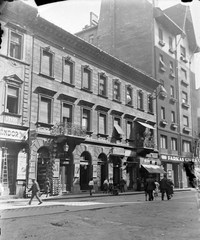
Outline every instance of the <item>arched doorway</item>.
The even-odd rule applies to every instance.
[[[106,154],[102,153],[101,153],[98,158],[100,166],[100,179],[101,185],[100,187],[102,191],[104,190],[103,187],[103,183],[106,178],[108,179],[108,167],[107,158]]]
[[[91,180],[92,174],[92,168],[91,161],[92,161],[90,153],[86,151],[85,151],[81,154],[81,158],[82,160],[80,162],[80,189],[83,190],[88,190],[88,185],[90,178]]]
[[[37,152],[37,159],[38,157],[37,166],[37,181],[40,187],[40,190],[43,191],[44,191],[45,187],[45,181],[47,176],[48,170],[48,164],[50,160],[50,156],[48,148],[44,147],[41,147]]]

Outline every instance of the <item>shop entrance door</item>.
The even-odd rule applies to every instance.
[[[80,165],[80,189],[83,190],[88,190],[89,176],[89,166],[87,165]]]

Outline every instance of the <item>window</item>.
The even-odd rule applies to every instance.
[[[163,107],[161,107],[161,119],[165,119],[165,108]]]
[[[72,123],[72,109],[73,109],[72,105],[64,103],[63,102],[62,109],[62,119],[63,123]]]
[[[190,153],[191,151],[191,142],[183,140],[183,144],[182,142],[183,146],[183,152]]]
[[[181,56],[185,58],[186,56],[186,51],[185,47],[181,46],[180,47],[180,52]]]
[[[63,82],[66,83],[73,84],[74,80],[74,63],[71,61],[67,59],[63,59]]]
[[[51,110],[52,104],[52,99],[41,96],[40,100],[39,113],[39,122],[46,123],[50,124],[52,120],[52,108]]]
[[[82,73],[82,89],[86,90],[91,91],[92,85],[92,73],[90,68],[88,67],[90,66],[85,66],[84,68],[83,66]]]
[[[19,112],[19,88],[18,88],[12,86],[8,86],[7,91],[7,103],[6,112],[12,113],[14,114],[18,114]]]
[[[89,43],[91,43],[92,44],[94,40],[94,34],[90,34],[92,35],[89,35]]]
[[[20,35],[14,32],[11,32],[10,47],[10,56],[14,58],[19,59],[19,60],[22,59],[22,35]]]
[[[132,122],[131,121],[127,121],[126,124],[126,139],[132,139]]]
[[[116,117],[115,116],[113,122],[114,126],[116,124],[120,126],[121,126],[121,122],[120,118]]]
[[[83,109],[82,114],[82,127],[88,131],[90,131],[91,126],[90,122],[91,122],[90,118],[91,114],[91,111],[88,109]]]
[[[172,37],[169,36],[169,49],[173,49],[173,41]]]
[[[164,71],[165,71],[166,64],[165,66],[163,55],[160,54],[159,57],[159,70]]]
[[[185,82],[187,82],[187,74],[186,69],[185,71],[182,67],[181,69],[181,79]]]
[[[171,138],[171,150],[176,151],[177,151],[177,139],[175,138]]]
[[[41,60],[40,73],[45,75],[48,76],[53,77],[53,53],[48,50],[42,49],[41,52]]]
[[[131,107],[133,103],[132,100],[132,87],[130,86],[126,86],[126,103],[127,105],[131,105]]]
[[[105,134],[103,135],[107,134],[107,115],[104,113],[99,113],[98,116],[99,123],[98,121],[99,125],[98,123],[98,133],[101,134]]]
[[[187,93],[183,91],[182,94],[182,103],[187,103],[188,102],[188,98]]]
[[[173,63],[174,62],[170,61],[170,75],[174,75],[174,68]]]
[[[152,95],[148,95],[148,109],[149,113],[153,113],[153,99]]]
[[[120,101],[120,81],[118,80],[114,80],[113,85],[113,99],[119,101]]]
[[[167,136],[161,135],[160,138],[160,147],[164,149],[167,149]]]
[[[143,109],[143,94],[142,90],[139,90],[138,93],[138,109],[144,110]]]
[[[99,77],[99,94],[102,96],[107,96],[107,76],[106,78],[105,74],[100,74]]]
[[[175,116],[175,112],[173,111],[171,111],[171,119],[172,123],[175,123],[176,121]]]
[[[159,28],[159,40],[162,41],[163,41],[163,33],[162,29]]]
[[[189,118],[187,116],[183,116],[183,125],[187,127],[189,126]]]
[[[170,88],[170,96],[174,98],[175,94],[174,93],[174,86],[171,85]]]

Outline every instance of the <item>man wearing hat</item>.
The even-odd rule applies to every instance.
[[[149,198],[149,201],[153,201],[154,198],[153,193],[153,189],[154,191],[156,187],[155,182],[152,175],[150,174],[148,179],[146,181],[146,190],[148,194]]]
[[[31,199],[30,199],[29,204],[30,206],[32,201],[34,197],[34,196],[38,199],[39,203],[39,205],[43,203],[41,199],[39,198],[39,194],[40,190],[39,185],[37,182],[35,178],[33,178],[32,181],[33,183],[31,187],[28,191],[28,192],[32,191]]]
[[[169,182],[167,178],[167,176],[165,173],[163,178],[160,182],[161,197],[162,200],[164,200],[164,196],[166,192],[167,199],[170,200],[171,198],[169,194],[169,186],[170,188]]]

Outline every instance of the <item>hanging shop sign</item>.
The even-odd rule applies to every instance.
[[[125,154],[124,152],[125,157],[136,157],[137,153],[131,150],[125,150]]]
[[[161,160],[165,161],[169,161],[184,162],[192,162],[190,161],[194,162],[198,161],[198,158],[186,157],[173,156],[169,155],[165,155],[161,154],[160,157]]]
[[[59,177],[60,163],[60,159],[55,159],[55,160],[53,168],[53,176],[54,178],[58,178]]]
[[[17,180],[26,180],[26,167],[27,157],[27,153],[23,152],[25,151],[20,151],[18,155],[17,170]]]
[[[26,131],[15,129],[10,128],[0,127],[0,138],[6,139],[17,140],[21,140],[19,141],[26,140],[27,140],[28,134],[28,132]]]

